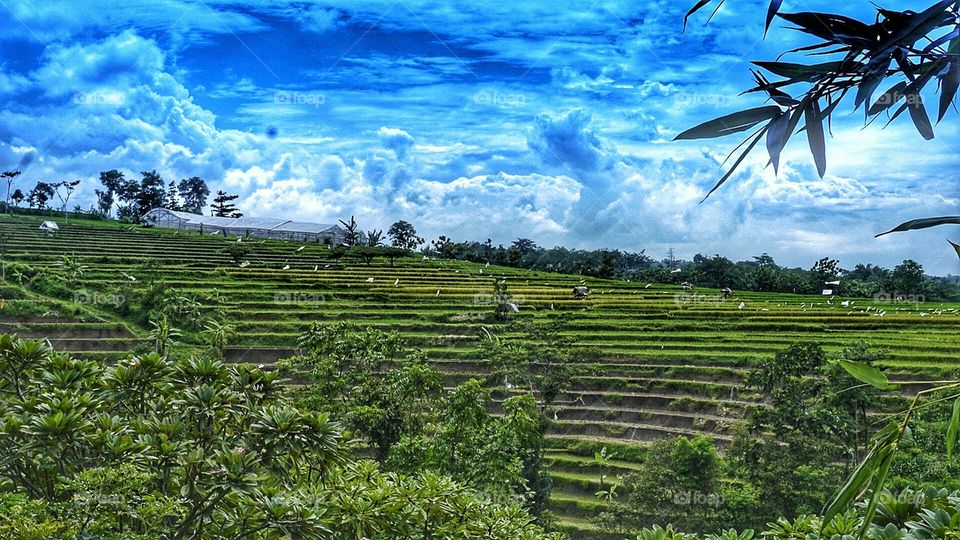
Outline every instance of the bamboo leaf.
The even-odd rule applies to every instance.
[[[849,65],[854,67],[860,64],[852,64],[842,61],[835,61],[811,65],[783,62],[759,61],[754,61],[753,64],[774,74],[779,76],[786,77],[796,82],[807,81],[813,81],[826,74],[836,72]]]
[[[925,140],[932,140],[935,136],[931,122],[924,107],[922,99],[919,93],[907,96],[907,103],[911,117],[918,131]]]
[[[769,123],[766,144],[768,153],[776,174],[779,166],[780,156],[791,134],[790,132],[791,116],[789,112],[783,112]]]
[[[839,490],[831,501],[824,509],[822,524],[828,524],[834,516],[843,511],[861,492],[873,475],[881,460],[879,452],[881,446],[874,446],[857,468],[852,473],[843,487]]]
[[[875,367],[869,365],[864,363],[840,359],[838,361],[841,367],[849,374],[857,380],[875,387],[882,390],[890,390],[896,386],[891,384],[885,374]]]
[[[953,247],[957,252],[958,256],[959,258],[960,256],[960,244],[955,243],[949,240],[948,241]]]
[[[781,112],[779,107],[770,105],[742,111],[714,119],[687,130],[676,136],[674,140],[688,140],[719,137],[747,130],[759,123],[773,118]]]
[[[951,419],[948,428],[946,438],[946,446],[948,459],[952,459],[954,449],[960,429],[960,398],[957,398],[954,403]],[[958,247],[958,251],[960,251],[960,247]]]
[[[903,90],[905,89],[908,83],[903,80],[892,87],[879,97],[870,108],[867,115],[874,116],[890,108],[901,100],[904,96]]]
[[[752,141],[724,176],[717,183],[704,198],[701,203],[704,201],[725,183],[732,175],[746,157],[756,145],[762,137],[764,133],[762,129],[756,136],[754,136]]]
[[[713,0],[700,0],[685,14],[683,24],[683,30],[684,32],[689,18],[712,1]]]
[[[824,134],[821,114],[818,101],[813,99],[806,108],[804,112],[807,135],[809,146],[815,162],[820,177],[823,178],[826,170],[826,154]]]
[[[923,229],[948,224],[960,224],[960,216],[947,216],[943,217],[917,219],[905,222],[891,230],[875,235],[878,237],[897,232]]]
[[[765,26],[765,30],[764,35],[768,32],[772,22],[778,13],[782,5],[783,0],[771,0],[768,10],[766,20]]]

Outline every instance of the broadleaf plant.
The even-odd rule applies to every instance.
[[[752,64],[774,76],[772,81],[760,71],[753,72],[757,85],[744,92],[764,94],[773,104],[726,115],[684,131],[675,140],[717,138],[761,126],[735,149],[734,153],[744,147],[729,169],[708,193],[704,200],[727,182],[764,135],[770,162],[778,172],[782,152],[792,135],[804,132],[819,175],[824,177],[827,167],[826,143],[823,126],[848,95],[853,95],[853,110],[863,109],[867,126],[884,116],[888,125],[906,112],[920,135],[927,140],[935,138],[934,126],[940,123],[954,104],[960,85],[960,0],[941,0],[918,12],[910,10],[898,11],[878,7],[875,21],[867,22],[836,14],[811,12],[781,13],[782,0],[771,0],[767,8],[765,34],[777,17],[788,23],[791,29],[816,37],[821,42],[790,50],[784,54],[804,53],[810,56],[832,56],[832,60],[809,63],[758,61]],[[960,216],[912,220],[880,235],[960,222]],[[695,14],[708,7],[714,8],[707,21],[724,5],[725,0],[698,0],[684,16],[684,28]],[[932,122],[922,95],[925,91],[939,93],[936,122]]]

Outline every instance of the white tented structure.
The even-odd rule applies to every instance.
[[[53,221],[43,221],[39,227],[39,229],[45,231],[49,233],[55,233],[59,231],[59,227],[57,223]]]
[[[346,239],[346,232],[339,226],[292,221],[283,219],[250,217],[230,218],[208,216],[160,208],[156,208],[143,215],[143,223],[156,227],[229,236],[263,238],[309,242],[316,242],[335,245],[343,243]]]

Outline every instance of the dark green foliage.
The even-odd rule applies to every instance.
[[[243,216],[232,202],[239,198],[239,195],[228,195],[225,191],[218,191],[211,205],[212,211],[212,215],[216,217],[221,217],[238,218]]]
[[[130,357],[113,366],[56,354],[44,344],[0,335],[0,495],[0,537],[11,540],[84,539],[124,540],[249,538],[254,540],[344,538],[492,538],[500,540],[549,538],[518,503],[494,504],[477,496],[475,492],[435,473],[384,474],[373,461],[351,462],[343,452],[338,424],[326,413],[301,411],[286,402],[276,374],[245,366],[227,366],[218,361],[197,358],[175,362],[154,354]],[[505,445],[524,442],[512,437]]]
[[[509,333],[502,336],[487,335],[482,345],[485,361],[490,363],[497,380],[509,388],[514,387],[531,393],[542,410],[546,409],[560,394],[568,389],[573,379],[580,371],[583,360],[589,356],[589,352],[573,346],[573,337],[568,334],[570,315],[557,315],[544,324],[535,322],[529,319],[517,319]]]
[[[182,207],[183,211],[197,214],[202,214],[210,191],[204,180],[199,177],[192,177],[188,179],[182,179],[177,186],[180,195],[182,199]]]
[[[405,221],[401,220],[392,224],[387,233],[391,238],[393,246],[401,249],[414,250],[424,243],[424,239],[418,236],[416,230],[413,225]]]

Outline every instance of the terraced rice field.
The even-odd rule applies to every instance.
[[[445,375],[447,385],[490,374],[476,353],[482,326],[489,326],[493,307],[489,302],[493,276],[506,277],[522,317],[546,318],[549,313],[567,312],[575,315],[570,331],[578,345],[598,352],[586,374],[560,400],[550,434],[550,469],[556,485],[552,505],[562,524],[582,537],[592,534],[588,519],[603,505],[595,496],[599,472],[592,463],[593,452],[605,445],[625,456],[636,455],[636,444],[678,435],[708,435],[722,445],[731,439],[733,430],[758,403],[742,386],[746,373],[755,362],[799,341],[817,341],[833,352],[860,340],[890,350],[886,365],[898,380],[941,374],[960,367],[960,304],[878,304],[870,300],[737,292],[732,299],[721,300],[716,290],[686,293],[673,286],[594,279],[416,257],[391,263],[379,260],[371,264],[333,259],[326,247],[269,241],[242,241],[250,250],[242,267],[222,250],[238,240],[80,220],[60,223],[61,231],[54,236],[38,230],[39,218],[2,217],[4,261],[56,270],[65,254],[86,266],[79,288],[104,294],[85,305],[33,295],[18,285],[17,276],[8,274],[1,288],[0,331],[49,339],[55,347],[83,355],[112,359],[145,345],[145,330],[111,315],[99,302],[112,302],[106,292],[115,286],[141,284],[138,268],[148,261],[157,261],[157,277],[166,285],[188,293],[219,294],[219,304],[238,332],[226,354],[227,361],[270,364],[293,353],[296,336],[314,321],[348,321],[401,333],[410,345],[423,349]],[[627,458],[613,463],[611,477],[628,472],[636,465]],[[589,299],[573,299],[572,287],[584,283],[593,291]],[[507,390],[496,392],[502,401]]]

